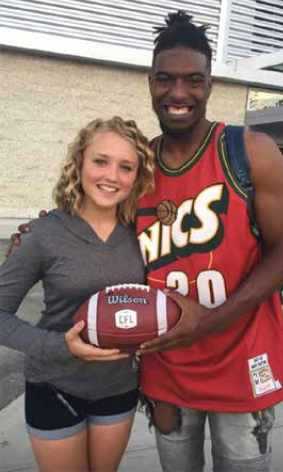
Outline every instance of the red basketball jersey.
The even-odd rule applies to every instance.
[[[155,193],[141,198],[137,220],[137,232],[148,275],[148,283],[154,287],[175,289],[184,295],[194,298],[202,305],[211,308],[221,305],[238,287],[261,258],[260,245],[252,231],[247,208],[247,197],[235,180],[228,165],[223,133],[224,125],[214,123],[194,157],[177,170],[168,169],[159,159],[158,144],[156,148],[157,162]],[[282,381],[283,323],[279,294],[275,294],[250,313],[245,314],[225,332],[218,334],[210,334],[191,347],[143,356],[141,368],[141,385],[145,395],[182,406],[205,410],[242,412],[259,410],[281,401],[283,397]]]

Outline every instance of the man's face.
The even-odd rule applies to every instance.
[[[149,82],[153,108],[159,119],[161,128],[164,133],[178,136],[186,133],[192,129],[201,119],[205,117],[206,109],[206,104],[210,94],[211,88],[211,78],[206,56],[199,52],[189,48],[183,47],[177,47],[175,48],[162,51],[156,56],[149,79]]]

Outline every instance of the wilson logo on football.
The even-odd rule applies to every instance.
[[[110,304],[148,304],[148,302],[145,298],[141,297],[131,297],[127,295],[112,295],[107,297],[107,303]]]
[[[125,309],[127,310],[120,310],[115,313],[115,323],[116,327],[122,329],[126,329],[135,328],[137,325],[137,314],[138,313],[133,310]]]

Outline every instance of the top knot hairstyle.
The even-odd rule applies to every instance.
[[[209,25],[196,26],[192,21],[192,16],[187,15],[185,11],[179,10],[175,13],[169,13],[165,20],[166,26],[154,27],[154,31],[157,35],[154,41],[153,62],[158,54],[159,53],[164,50],[171,49],[179,46],[183,47],[187,47],[197,51],[205,55],[208,63],[209,69],[211,69],[212,53],[212,49],[206,35],[206,31]]]

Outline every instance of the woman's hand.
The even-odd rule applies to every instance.
[[[129,357],[129,354],[125,353],[121,353],[119,349],[103,349],[84,342],[80,336],[80,332],[84,329],[84,321],[80,321],[65,333],[65,340],[68,347],[71,353],[76,357],[82,360],[87,361],[109,361],[118,360]]]

